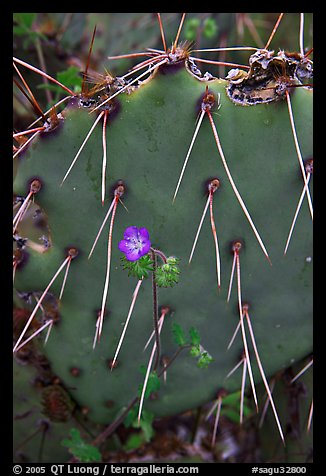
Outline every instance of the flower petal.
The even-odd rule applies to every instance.
[[[130,226],[129,228],[128,226],[124,232],[124,239],[132,238],[133,239],[137,239],[138,237],[138,228],[135,226]]]
[[[127,253],[126,254],[126,259],[129,261],[135,261],[142,257],[143,255],[142,250],[138,249],[134,249]]]
[[[119,250],[124,253],[130,253],[131,249],[131,243],[129,241],[125,240],[121,240],[118,245]]]
[[[120,251],[124,252],[126,256],[129,261],[135,261],[144,255],[148,253],[151,245],[149,238],[149,231],[145,228],[139,228],[135,226],[127,227],[124,233],[124,239],[119,242],[118,246]]]
[[[139,230],[139,234],[143,242],[144,241],[149,241],[149,239],[150,239],[148,230],[145,228],[140,228]]]
[[[150,241],[146,241],[143,245],[141,251],[142,254],[140,255],[142,256],[148,253],[150,249],[151,245]]]

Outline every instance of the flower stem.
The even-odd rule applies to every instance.
[[[150,250],[152,253],[153,256],[153,253],[161,258],[165,265],[167,263],[167,259],[163,252],[159,250],[152,247],[151,246]]]
[[[157,292],[156,275],[157,261],[156,254],[158,250],[151,249],[152,258],[153,262],[152,283],[153,307],[153,319],[155,336],[156,348],[156,354],[155,361],[153,367],[154,372],[159,365],[160,357],[160,338],[158,324],[158,311]]]

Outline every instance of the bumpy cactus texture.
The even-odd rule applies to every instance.
[[[67,248],[76,247],[80,253],[71,263],[62,300],[58,300],[64,271],[51,287],[49,302],[57,317],[46,346],[41,348],[55,374],[78,406],[87,410],[87,419],[96,424],[109,424],[136,394],[144,378],[138,368],[148,360],[150,350],[142,350],[153,329],[151,281],[146,279],[142,284],[115,368],[111,371],[110,366],[129,308],[137,280],[122,269],[118,244],[128,226],[146,227],[150,234],[152,246],[180,259],[180,280],[173,288],[158,288],[159,305],[172,309],[162,329],[161,339],[162,355],[171,356],[176,348],[172,332],[173,321],[179,323],[187,332],[192,326],[199,330],[202,344],[215,360],[205,369],[199,369],[185,351],[168,371],[166,384],[162,384],[155,400],[145,402],[145,408],[157,417],[175,414],[202,405],[215,398],[221,387],[230,393],[241,389],[241,370],[226,379],[226,375],[239,361],[243,348],[240,330],[229,351],[227,346],[239,321],[237,277],[235,272],[230,300],[226,303],[233,258],[231,243],[240,239],[243,245],[240,254],[242,302],[249,302],[251,321],[267,379],[312,352],[312,221],[305,196],[287,253],[283,254],[288,233],[303,186],[303,181],[291,128],[286,98],[264,104],[241,106],[231,101],[226,91],[230,83],[224,79],[196,77],[181,64],[176,66],[164,65],[153,72],[148,80],[118,95],[113,101],[115,109],[108,117],[106,134],[107,146],[107,182],[105,204],[101,205],[102,135],[102,120],[97,125],[66,180],[62,183],[63,177],[100,111],[83,106],[77,97],[72,99],[62,113],[62,119],[56,130],[42,134],[16,159],[18,164],[14,182],[14,196],[27,196],[31,179],[39,178],[43,188],[34,196],[34,207],[39,208],[47,225],[34,225],[31,213],[24,218],[19,234],[40,244],[40,237],[45,234],[51,245],[42,253],[27,244],[24,250],[26,259],[15,273],[15,304],[31,311],[37,302],[30,293],[39,297],[66,256]],[[269,254],[271,265],[263,252],[230,184],[206,113],[193,147],[176,200],[171,201],[195,128],[206,87],[216,100],[211,112],[230,172]],[[113,229],[110,281],[101,340],[93,349],[95,325],[102,298],[107,260],[108,220],[90,260],[88,254],[113,197],[112,192],[120,179],[127,190],[118,205]],[[312,91],[307,88],[289,88],[297,134],[303,159],[312,158]],[[192,261],[188,262],[196,232],[207,198],[207,181],[217,177],[221,185],[213,196],[213,208],[221,260],[221,288],[217,286],[215,251],[208,210]],[[20,395],[24,371],[15,370],[16,393]],[[250,345],[255,383],[262,380]],[[279,438],[274,421],[275,438]],[[23,233],[24,226],[30,235]]]

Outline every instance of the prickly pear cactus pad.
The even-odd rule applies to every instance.
[[[190,46],[179,41],[178,46],[138,59],[143,68],[124,78],[112,78],[106,86],[96,84],[70,96],[61,113],[54,113],[43,129],[15,158],[14,200],[14,301],[16,306],[27,310],[15,327],[14,356],[15,360],[35,341],[74,405],[83,410],[92,424],[109,425],[140,392],[151,353],[159,359],[154,366],[160,381],[153,398],[144,399],[143,412],[151,412],[155,418],[179,413],[219,398],[221,388],[228,394],[241,390],[242,370],[229,373],[242,358],[250,371],[245,388],[252,399],[252,380],[258,385],[312,352],[312,156],[312,61],[304,54],[277,53],[269,48],[249,52],[249,62],[243,68],[231,66],[223,79],[207,72],[192,56]],[[198,365],[186,346],[164,373],[164,361],[172,358],[180,344],[176,338],[176,329],[180,329],[198,345],[198,355],[209,355],[209,365]],[[282,433],[282,422],[275,422],[275,437]],[[23,348],[21,343],[38,330],[36,336]],[[154,328],[152,344],[143,349]],[[16,66],[22,74],[25,66],[17,61]],[[21,380],[16,371],[15,386]],[[256,403],[260,412],[263,400]],[[290,229],[297,210],[295,225]]]

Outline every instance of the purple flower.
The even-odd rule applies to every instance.
[[[120,251],[126,254],[126,259],[130,261],[136,261],[144,255],[148,253],[151,245],[149,237],[149,231],[145,228],[138,228],[135,226],[131,226],[125,229],[124,235],[124,239],[120,241],[118,246]]]

